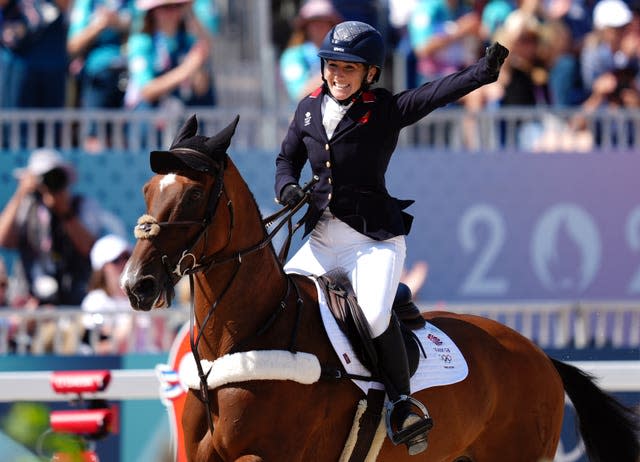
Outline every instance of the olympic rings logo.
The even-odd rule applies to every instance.
[[[440,354],[439,356],[440,360],[446,364],[448,364],[452,362],[452,356],[449,354]]]

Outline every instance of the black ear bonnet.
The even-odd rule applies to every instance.
[[[150,163],[152,171],[159,174],[163,174],[183,170],[193,170],[213,174],[226,166],[227,151],[239,120],[239,115],[226,127],[217,134],[211,137],[196,135],[198,127],[196,115],[194,114],[188,118],[176,135],[168,151],[151,151],[150,156]]]

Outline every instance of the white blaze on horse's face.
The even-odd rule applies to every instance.
[[[176,182],[176,174],[172,173],[166,175],[160,180],[159,184],[160,192],[161,192],[167,187]]]
[[[131,266],[131,262],[128,262],[125,266],[122,273],[120,277],[120,286],[123,288],[128,285],[132,285],[137,279],[139,270],[138,268],[132,269]],[[173,184],[177,184],[177,177],[175,173],[171,173],[163,176],[159,183],[159,188],[161,192],[168,187]]]
[[[135,280],[136,275],[131,273],[130,268],[130,262],[127,262],[120,277],[120,287],[124,290],[126,285],[132,281],[136,281]]]

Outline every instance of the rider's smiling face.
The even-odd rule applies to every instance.
[[[327,60],[324,66],[324,76],[330,92],[335,99],[340,100],[345,100],[351,96],[359,90],[366,75],[367,75],[367,80],[371,80],[375,74],[375,68],[367,70],[367,66],[361,63],[332,60]]]

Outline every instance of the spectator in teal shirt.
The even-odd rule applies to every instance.
[[[129,79],[125,99],[125,106],[132,108],[146,108],[166,105],[209,106],[215,105],[215,95],[213,85],[212,65],[210,59],[212,36],[208,30],[193,13],[191,0],[138,0],[135,7],[144,12],[142,30],[130,36],[128,43],[128,61]]]
[[[67,50],[73,59],[71,69],[78,76],[80,106],[84,108],[121,108],[123,105],[127,63],[124,48],[131,25],[131,0],[75,0],[71,13],[67,45]],[[100,149],[99,142],[95,137],[95,127],[91,125],[85,147],[92,151]]]
[[[195,16],[214,38],[219,33],[220,29],[220,14],[219,9],[216,4],[216,0],[192,0],[193,4],[192,8]],[[133,18],[132,31],[140,31],[143,26],[146,11],[138,9],[134,4],[133,13]]]

